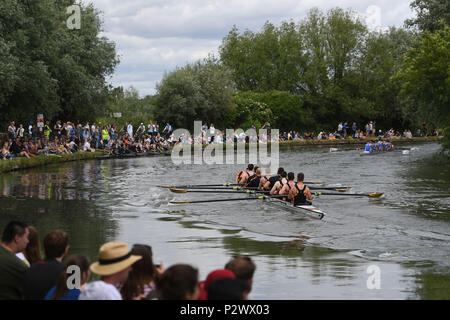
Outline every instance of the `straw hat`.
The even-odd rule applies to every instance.
[[[111,275],[119,272],[127,268],[137,261],[141,259],[143,256],[132,255],[130,250],[126,244],[122,242],[108,242],[100,247],[99,252],[99,261],[91,264],[90,269],[93,273],[100,275]]]

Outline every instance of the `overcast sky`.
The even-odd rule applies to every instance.
[[[95,7],[102,11],[102,18],[104,22],[104,35],[116,43],[116,49],[121,61],[110,81],[114,86],[122,85],[125,89],[132,85],[138,90],[141,96],[155,93],[155,86],[162,78],[165,71],[169,72],[188,63],[205,57],[210,53],[217,55],[217,49],[234,24],[241,30],[259,31],[267,20],[276,25],[283,21],[292,19],[296,22],[304,18],[311,8],[317,7],[325,11],[330,8],[338,6],[345,9],[352,9],[367,17],[369,25],[381,27],[395,26],[399,27],[403,25],[404,20],[415,15],[409,7],[410,0],[278,0],[156,0],[85,0],[84,3],[93,3]]]

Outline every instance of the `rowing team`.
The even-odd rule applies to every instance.
[[[377,141],[379,142],[371,141],[369,141],[365,146],[365,151],[368,152],[378,152],[389,151],[394,149],[394,145],[391,142],[387,141],[382,141],[381,139]]]
[[[310,189],[303,183],[304,179],[304,174],[300,172],[297,175],[297,181],[294,181],[295,177],[293,172],[286,173],[282,167],[279,168],[276,176],[270,176],[269,173],[263,176],[261,168],[257,167],[250,163],[245,171],[240,171],[236,176],[236,184],[242,184],[243,188],[256,189],[261,191],[270,192],[270,195],[286,195],[286,197],[282,197],[281,200],[289,201],[295,205],[308,204],[312,204],[307,200],[312,200],[312,195]]]

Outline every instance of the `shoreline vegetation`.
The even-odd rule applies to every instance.
[[[31,158],[27,158],[23,157],[0,161],[0,174],[49,165],[74,161],[91,160],[104,157],[105,153],[102,149],[94,152],[78,152],[70,154],[47,156],[39,156]],[[298,140],[280,141],[279,143],[280,147],[294,146],[299,147],[319,145],[322,146],[350,145],[364,145],[369,139],[360,140],[352,139],[344,139],[340,140]],[[433,137],[422,137],[404,138],[392,139],[393,144],[414,143],[438,142],[443,138],[441,137],[431,136]],[[201,146],[204,148],[212,145],[208,144]],[[245,147],[248,148],[249,144],[245,142]],[[234,144],[234,148],[237,148],[239,144]],[[223,144],[224,149],[227,144]],[[195,145],[191,145],[192,150]],[[270,141],[267,145],[270,146]],[[168,149],[171,150],[173,146]],[[216,147],[219,145],[213,145]]]

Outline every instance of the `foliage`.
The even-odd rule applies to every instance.
[[[30,120],[30,114],[33,118],[39,113],[43,113],[46,121],[58,116],[62,119],[90,119],[97,114],[102,114],[108,92],[106,77],[112,74],[118,61],[115,51],[115,45],[107,39],[99,36],[102,24],[99,17],[99,12],[91,5],[81,5],[81,29],[69,30],[65,21],[70,17],[66,12],[66,7],[72,5],[74,1],[64,0],[60,1],[46,0],[25,1],[4,0],[0,1],[0,85],[2,89],[0,93],[0,121],[4,123],[14,119],[18,121]]]
[[[154,112],[156,119],[160,122],[169,122],[173,126],[180,128],[192,129],[195,119],[209,123],[214,123],[216,127],[223,126],[227,120],[225,115],[234,112],[235,106],[232,100],[233,86],[230,73],[213,58],[210,57],[192,64],[189,64],[182,68],[178,68],[172,72],[164,75],[163,80],[157,86],[157,97],[155,100],[155,108]]]
[[[123,127],[127,122],[131,122],[134,126],[138,126],[141,123],[147,124],[155,119],[154,114],[154,106],[156,97],[154,96],[148,95],[140,99],[138,90],[132,86],[124,91],[123,87],[119,86],[110,91],[106,105],[108,116],[97,118],[97,121],[109,124],[117,124],[119,129]],[[114,113],[120,113],[122,117],[116,118],[114,117]]]
[[[282,22],[278,28],[267,21],[260,32],[245,31],[241,34],[235,26],[223,40],[219,50],[222,63],[230,69],[237,89],[241,91],[261,92],[284,91],[298,97],[301,108],[286,110],[285,114],[303,111],[301,118],[308,118],[302,123],[292,123],[291,118],[276,122],[278,127],[283,128],[289,125],[293,128],[304,127],[327,129],[335,128],[337,121],[356,121],[360,125],[369,120],[379,119],[387,126],[398,126],[408,124],[408,120],[401,113],[403,101],[397,96],[401,88],[390,80],[402,62],[402,56],[413,42],[413,32],[392,28],[387,32],[370,32],[354,12],[338,8],[332,9],[325,13],[315,7],[297,25],[293,22]],[[268,104],[273,112],[279,105]]]
[[[415,27],[422,31],[428,31],[433,32],[441,28],[440,25],[440,21],[443,20],[448,25],[450,25],[450,1],[446,0],[413,0],[410,5],[411,9],[413,9],[416,13],[416,17],[412,19],[407,19],[405,22],[406,25],[410,27]]]
[[[408,51],[404,57],[404,62],[402,67],[394,78],[401,84],[402,93],[406,100],[404,111],[406,113],[417,121],[432,123],[437,126],[443,128],[449,125],[450,121],[450,69],[449,65],[450,57],[450,27],[446,24],[443,28],[433,33],[426,31],[421,36]]]

